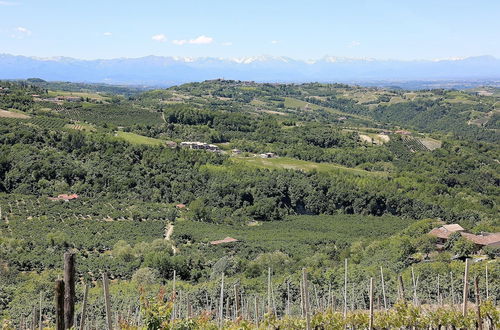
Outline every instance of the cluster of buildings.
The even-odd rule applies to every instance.
[[[488,247],[486,246],[500,247],[500,233],[482,233],[478,235],[466,232],[465,229],[458,224],[449,224],[436,228],[432,229],[428,234],[437,238],[438,248],[442,249],[447,240],[449,239],[452,234],[458,232],[464,238],[474,243],[479,248]]]
[[[66,102],[77,102],[81,101],[82,98],[81,97],[69,96],[58,96],[50,98],[41,98],[41,96],[36,94],[33,94],[32,97],[34,97],[36,101],[42,101],[56,103],[61,104],[59,103]]]
[[[180,145],[181,147],[199,150],[205,150],[213,152],[220,152],[220,150],[218,146],[201,142],[181,142]]]

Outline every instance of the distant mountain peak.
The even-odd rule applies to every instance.
[[[35,76],[48,80],[54,80],[80,82],[102,82],[120,84],[168,85],[221,78],[240,80],[250,80],[262,82],[353,82],[417,80],[479,80],[500,80],[500,60],[492,56],[479,56],[463,58],[453,58],[430,60],[416,60],[408,61],[400,60],[328,56],[315,60],[298,60],[283,56],[273,56],[267,55],[233,58],[162,56],[153,55],[137,58],[126,58],[91,60],[84,60],[67,57],[31,57],[0,54],[0,79],[24,79]]]

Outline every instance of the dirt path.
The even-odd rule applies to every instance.
[[[173,224],[170,223],[169,222],[165,228],[165,240],[171,241],[170,240],[171,236],[173,232],[174,228]]]
[[[174,225],[171,223],[167,223],[166,227],[165,228],[165,232],[164,237],[165,235],[165,240],[170,241],[172,244],[172,250],[174,255],[176,255],[178,251],[178,250],[171,239],[172,233],[173,235]]]

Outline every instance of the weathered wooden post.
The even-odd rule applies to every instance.
[[[258,300],[257,296],[256,294],[254,298],[255,314],[255,322],[258,329],[259,323],[259,317]]]
[[[303,268],[303,279],[304,297],[304,301],[306,321],[306,330],[310,330],[311,326],[309,302],[308,282],[307,277],[307,272],[305,268]]]
[[[55,283],[55,293],[56,315],[56,330],[65,330],[64,317],[64,281],[60,279],[58,279]]]
[[[382,266],[380,267],[381,277],[382,293],[383,295],[384,309],[388,310],[387,309],[387,304],[385,288],[384,276]]]
[[[103,289],[105,305],[106,316],[107,324],[107,328],[108,330],[112,330],[112,321],[111,306],[109,290],[109,282],[108,277],[106,272],[104,272],[103,275]]]
[[[440,301],[440,277],[438,273],[437,278],[437,304],[441,304]]]
[[[301,313],[301,317],[303,317],[305,316],[304,299],[304,292],[302,278],[299,282],[300,288],[300,303]]]
[[[371,330],[373,329],[374,313],[373,293],[373,278],[370,278],[369,293],[369,329]]]
[[[33,306],[31,315],[32,321],[31,319],[31,324],[30,328],[33,330],[35,330],[37,317],[36,316],[36,311],[35,306]]]
[[[286,315],[289,316],[290,314],[290,281],[288,278],[287,283],[287,298],[286,311]]]
[[[42,330],[43,326],[43,318],[42,313],[43,315],[42,300],[42,292],[40,292],[39,295],[39,323],[38,321],[39,326],[39,330]]]
[[[411,270],[412,277],[413,291],[413,297],[414,305],[417,306],[418,306],[418,300],[417,289],[418,277],[417,279],[415,278],[414,269],[412,265]]]
[[[466,316],[467,312],[467,304],[469,287],[468,284],[468,277],[469,263],[469,259],[466,259],[465,262],[464,280],[463,287],[463,304],[462,315],[465,316]]]
[[[405,299],[405,294],[404,283],[401,275],[398,275],[399,290],[398,290],[400,294],[400,298],[403,302]]]
[[[193,317],[193,313],[192,306],[189,295],[189,293],[186,293],[187,307],[187,318],[190,319]]]
[[[455,303],[455,296],[454,281],[453,272],[450,271],[451,290],[451,305],[454,305]]]
[[[90,284],[86,283],[85,288],[83,300],[83,303],[81,313],[80,325],[79,329],[82,330],[84,330],[86,318],[87,303],[88,295],[89,285]]]
[[[222,273],[221,282],[220,298],[219,311],[219,327],[222,327],[223,323],[223,307],[224,301],[223,303],[224,291],[224,273]]]
[[[239,290],[239,283],[236,283],[234,286],[235,304],[235,317],[237,318],[241,317],[241,304]]]
[[[67,251],[64,255],[64,282],[65,292],[64,299],[65,325],[65,329],[69,329],[73,327],[74,321],[75,290],[75,255]]]
[[[176,271],[174,268],[173,274],[173,278],[172,297],[172,302],[173,304],[172,309],[171,320],[174,321],[176,317],[177,304],[176,282]]]
[[[477,276],[476,275],[474,283],[475,289],[476,304],[477,322],[477,328],[478,330],[482,330],[483,329],[481,313],[481,301],[480,296],[479,281],[479,277]]]
[[[346,257],[345,261],[345,265],[344,280],[344,306],[343,315],[345,319],[347,316],[347,284],[348,284],[347,280],[348,268],[348,262]]]
[[[486,300],[490,299],[489,298],[489,288],[488,271],[488,264],[486,261],[485,272],[485,277],[486,293]]]
[[[268,280],[267,287],[268,285],[267,292],[268,299],[267,302],[267,312],[270,313],[272,309],[272,304],[271,287],[271,269],[269,266],[268,271]]]

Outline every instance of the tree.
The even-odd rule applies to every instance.
[[[416,239],[415,244],[416,249],[420,252],[425,254],[427,260],[429,253],[430,253],[435,250],[437,239],[436,237],[429,235],[425,234],[427,235],[423,235]]]
[[[453,245],[452,250],[456,255],[456,256],[460,258],[464,258],[469,256],[474,253],[477,249],[475,244],[472,242],[462,237],[460,237]]]

